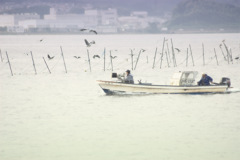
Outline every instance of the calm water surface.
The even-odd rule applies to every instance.
[[[0,64],[0,160],[7,160],[129,160],[177,160],[181,159],[188,160],[239,160],[240,156],[240,92],[227,94],[185,95],[131,95],[105,96],[95,81],[99,79],[110,79],[111,67],[108,50],[112,50],[112,54],[118,57],[113,62],[114,71],[120,73],[131,67],[130,54],[130,48],[134,49],[134,63],[140,49],[143,48],[147,51],[141,55],[137,68],[133,73],[135,81],[139,80],[161,84],[167,84],[173,73],[180,70],[195,70],[199,72],[207,72],[217,82],[224,76],[231,77],[232,84],[239,92],[240,83],[239,62],[235,61],[229,65],[223,59],[219,45],[224,38],[232,51],[234,58],[240,55],[240,34],[207,34],[203,35],[128,35],[87,36],[59,35],[49,36],[45,35],[31,36],[0,36],[0,47],[2,51],[4,60]],[[164,59],[162,69],[159,69],[160,56],[162,41],[164,36],[169,40],[173,37],[174,45],[182,51],[176,55],[179,66],[174,68],[171,61],[168,69],[166,59]],[[86,48],[83,39],[96,40],[96,45],[89,48],[92,68],[92,72],[89,71]],[[191,43],[196,66],[192,66],[191,60],[186,68],[186,50]],[[52,72],[50,76],[41,57],[46,57],[47,53],[56,57],[52,60],[47,62]],[[11,77],[4,51],[8,51],[14,74]],[[62,46],[69,74],[65,74],[63,63],[59,46]],[[38,74],[34,75],[31,58],[28,54],[31,50],[33,52]],[[154,53],[156,47],[160,48],[156,60],[156,69],[152,69]],[[202,42],[205,46],[206,65],[203,67],[202,52]],[[106,72],[103,72],[103,52],[106,46]],[[213,48],[216,48],[219,62],[218,67],[214,58]],[[101,59],[92,59],[93,54],[101,55]],[[77,60],[73,56],[82,56]],[[42,44],[38,41],[43,38]]]

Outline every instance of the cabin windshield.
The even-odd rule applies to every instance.
[[[180,85],[193,85],[195,81],[195,78],[197,74],[197,72],[183,72],[181,77],[180,80]]]

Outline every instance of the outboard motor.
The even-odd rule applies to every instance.
[[[231,83],[230,78],[224,77],[223,76],[220,82],[220,85],[227,85],[229,88],[231,85]]]
[[[117,73],[112,73],[112,78],[117,78],[118,77]]]

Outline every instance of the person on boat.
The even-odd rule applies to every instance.
[[[201,80],[198,82],[198,85],[201,86],[206,86],[211,84],[209,83],[213,83],[213,79],[209,76],[207,74],[203,73],[202,76]]]
[[[123,82],[125,83],[129,83],[133,84],[134,82],[133,76],[131,75],[130,70],[127,70],[126,73],[126,77]]]

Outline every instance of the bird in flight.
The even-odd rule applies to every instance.
[[[92,44],[95,44],[95,41],[89,42],[85,39],[86,40],[84,40],[86,45],[88,46],[86,47],[91,47]]]
[[[95,30],[91,30],[88,32],[91,32],[97,34],[98,34]]]
[[[48,59],[50,60],[54,58],[54,56],[51,57],[48,53]]]
[[[79,30],[81,31],[86,31],[88,29],[83,29],[85,28],[81,29]]]
[[[181,50],[177,48],[174,49],[177,50],[179,52],[181,52]]]
[[[83,28],[79,30],[83,32],[85,31],[89,31],[89,33],[91,33],[98,34],[96,30],[88,29]]]
[[[100,58],[100,56],[98,55],[94,55],[93,58],[95,59],[96,58]]]
[[[117,56],[111,56],[112,60],[113,59],[117,58]]]
[[[44,39],[40,39],[40,42],[44,41],[42,40]]]
[[[74,56],[74,58],[78,59],[82,58],[79,56]]]

